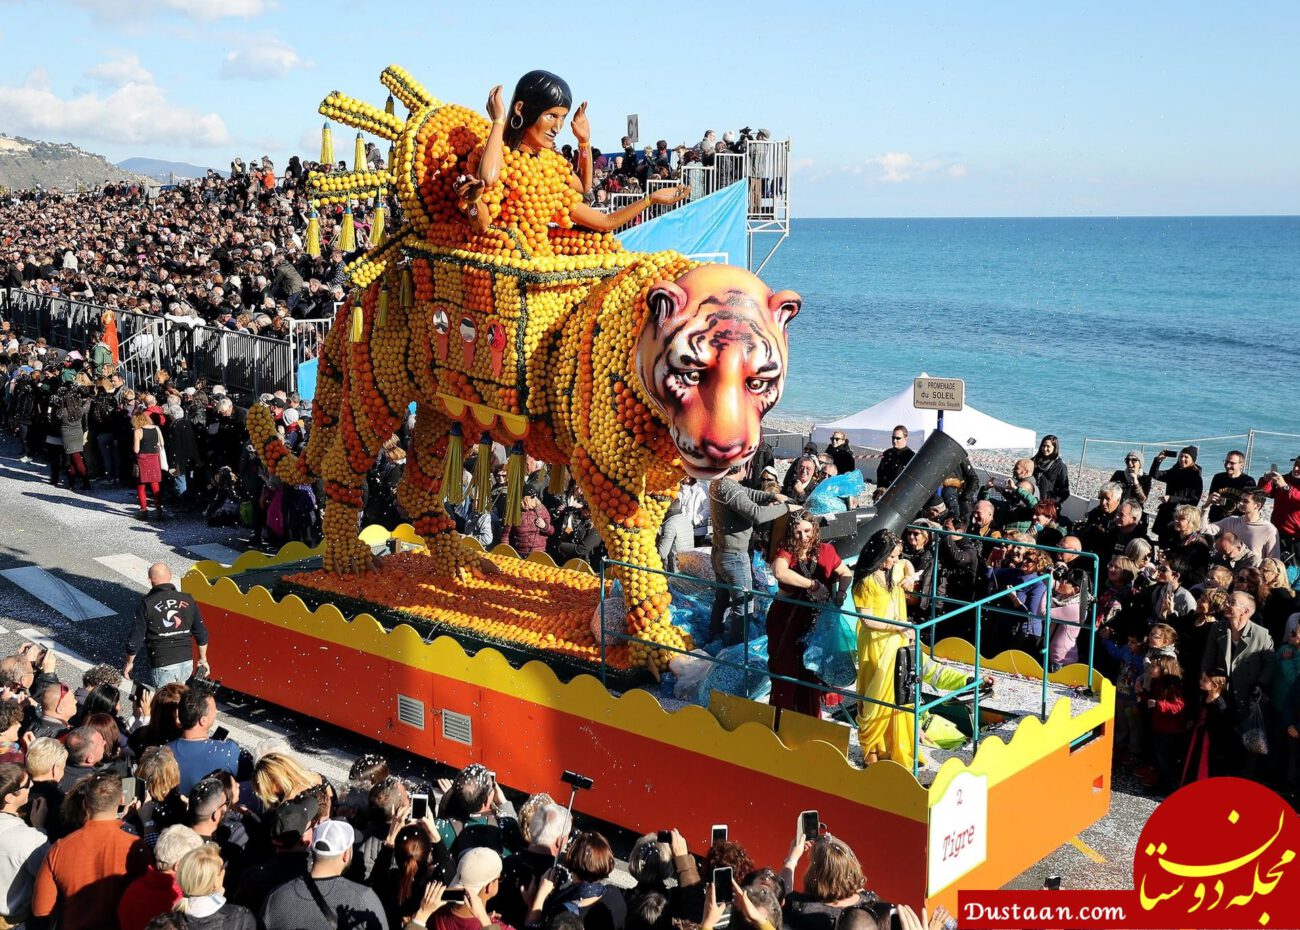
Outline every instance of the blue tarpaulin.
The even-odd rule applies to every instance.
[[[310,401],[314,399],[317,377],[318,360],[312,359],[298,366],[297,375],[297,392],[304,401]]]
[[[724,263],[746,267],[748,260],[747,215],[747,183],[740,181],[708,196],[680,207],[619,234],[618,238],[627,250],[653,252],[672,249],[687,255],[718,254]]]

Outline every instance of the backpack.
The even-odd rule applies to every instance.
[[[56,415],[60,423],[70,425],[80,423],[83,415],[83,402],[79,393],[73,389],[63,393],[57,404]]]
[[[117,408],[116,400],[112,394],[100,392],[96,394],[92,399],[89,412],[90,425],[100,430],[110,427]]]
[[[36,389],[30,380],[19,383],[15,390],[12,417],[17,422],[30,422],[35,419],[37,412]]]

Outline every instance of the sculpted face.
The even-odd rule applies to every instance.
[[[648,316],[637,346],[637,372],[649,398],[666,421],[686,472],[697,479],[713,479],[749,459],[759,443],[761,418],[778,402],[783,390],[787,358],[786,324],[800,311],[801,298],[790,290],[773,294],[757,277],[743,269],[722,265],[703,265],[675,280],[658,282],[648,291]]]

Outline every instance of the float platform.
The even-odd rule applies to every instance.
[[[461,631],[399,623],[390,629],[348,600],[349,616],[331,602],[310,606],[296,594],[272,595],[281,577],[319,564],[316,552],[293,542],[274,555],[247,552],[231,566],[201,561],[184,577],[183,589],[197,599],[211,633],[209,651],[224,686],[447,765],[489,764],[504,785],[530,792],[562,792],[561,770],[574,770],[595,779],[595,788],[579,796],[578,810],[638,832],[680,828],[694,852],[705,852],[712,824],[727,823],[755,861],[775,864],[784,860],[801,810],[817,810],[828,831],[848,842],[860,858],[870,888],[887,900],[955,909],[959,888],[999,888],[1105,815],[1110,805],[1114,688],[1096,673],[1085,699],[1087,668],[1073,665],[1048,676],[1053,701],[1046,715],[1002,709],[974,750],[935,756],[924,783],[890,760],[863,768],[851,762],[846,727],[789,713],[775,730],[771,706],[713,693],[708,708],[691,704],[668,709],[631,671],[606,686],[577,659],[540,661],[523,651]],[[982,667],[1033,684],[1025,693],[1041,690],[1041,668],[1022,653],[1007,653]],[[935,656],[960,662],[972,659],[969,644],[947,639],[935,646]],[[362,537],[378,548],[389,541],[389,531],[371,527]],[[400,527],[391,537],[415,542],[408,527]],[[529,560],[554,568],[548,557],[535,553]]]

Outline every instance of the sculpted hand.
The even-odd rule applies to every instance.
[[[689,196],[689,188],[684,186],[669,188],[661,188],[652,192],[649,199],[653,203],[663,205],[675,204],[685,199]]]
[[[505,117],[506,107],[503,98],[503,89],[501,85],[497,85],[490,91],[486,107],[487,113],[490,119],[494,121]]]
[[[575,137],[580,144],[586,144],[590,142],[591,133],[589,121],[586,114],[587,102],[583,101],[576,110],[571,121],[571,128]]]

